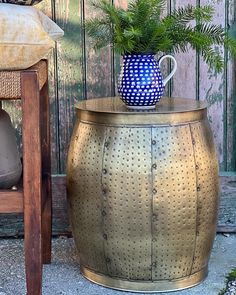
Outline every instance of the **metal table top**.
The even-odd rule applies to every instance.
[[[108,97],[104,98],[99,98],[82,101],[76,104],[78,115],[81,121],[91,122],[105,124],[119,124],[123,125],[136,124],[148,125],[157,124],[175,124],[199,121],[206,117],[206,113],[207,105],[205,101],[199,101],[191,99],[179,98],[174,98],[164,97],[157,104],[155,109],[151,110],[136,110],[128,109],[119,97]]]

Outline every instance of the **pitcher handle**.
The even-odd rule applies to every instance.
[[[172,78],[175,73],[177,69],[177,62],[175,58],[171,55],[164,55],[164,56],[160,58],[159,63],[159,67],[161,67],[161,65],[164,59],[169,58],[172,60],[173,60],[174,64],[173,69],[169,75],[164,79],[163,80],[163,85],[165,86],[170,79]]]

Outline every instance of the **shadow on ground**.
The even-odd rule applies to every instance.
[[[124,292],[108,289],[94,284],[83,278],[80,274],[77,260],[75,247],[73,239],[61,238],[53,239],[53,259],[52,264],[44,267],[43,286],[43,295],[75,295],[79,294],[88,295],[130,295],[135,293]],[[221,235],[217,235],[210,261],[208,278],[201,284],[193,288],[172,293],[160,293],[164,295],[170,294],[177,295],[217,295],[221,289],[225,286],[225,277],[232,268],[236,266],[236,235],[231,235],[227,236]],[[23,240],[17,239],[0,239],[0,295],[25,295],[25,289],[24,262],[23,251]]]

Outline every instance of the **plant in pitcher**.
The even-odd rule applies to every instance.
[[[197,50],[209,66],[217,72],[223,70],[224,62],[219,52],[219,47],[223,45],[228,49],[231,54],[236,55],[236,40],[228,35],[222,26],[211,24],[215,9],[211,6],[194,7],[190,5],[174,10],[170,15],[163,16],[163,11],[166,5],[166,1],[160,0],[133,0],[129,1],[127,9],[116,7],[107,0],[94,0],[91,4],[94,9],[100,12],[99,16],[89,20],[85,23],[88,34],[94,39],[94,48],[99,49],[108,45],[113,46],[115,51],[123,56],[123,63],[118,85],[118,91],[122,99],[129,108],[140,109],[149,109],[153,108],[163,95],[164,87],[174,74],[177,68],[176,60],[168,53],[186,52],[191,48]],[[161,73],[160,66],[165,58],[173,59],[173,70],[164,80]],[[168,54],[161,57],[159,61],[154,58],[157,53]]]

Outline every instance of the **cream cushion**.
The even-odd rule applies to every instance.
[[[33,7],[15,5],[2,3],[0,6],[0,70],[11,70],[24,69],[29,67],[36,63],[46,55],[55,44],[54,41],[63,36],[63,31],[48,17],[39,10]]]

